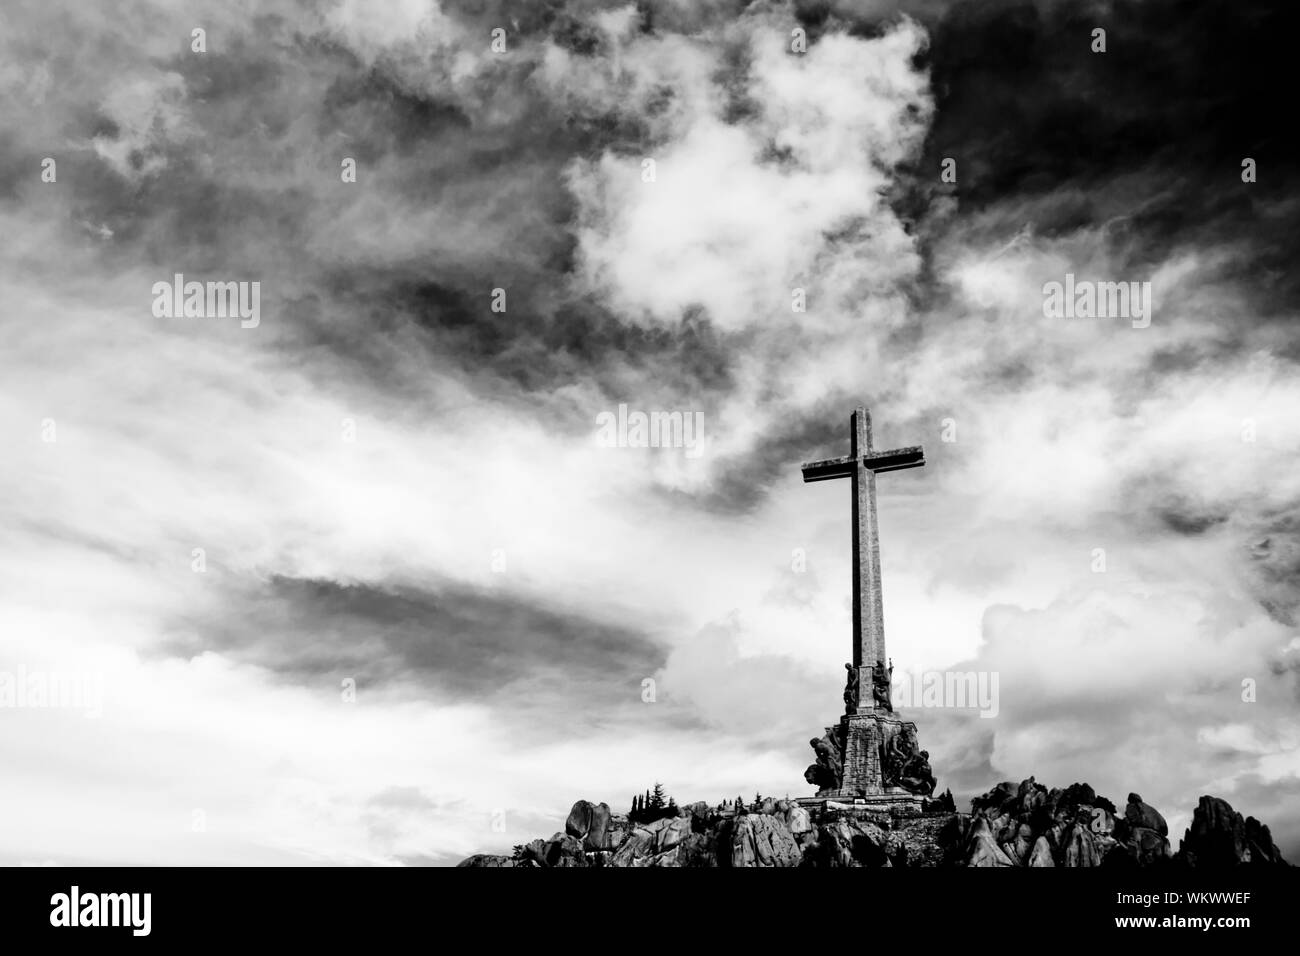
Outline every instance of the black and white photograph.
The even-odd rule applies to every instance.
[[[1268,0],[0,0],[0,869],[0,926],[47,940],[213,942],[212,914],[263,920],[263,941],[327,942],[276,914],[347,898],[360,940],[394,945],[434,888],[448,930],[491,899],[501,941],[603,898],[610,933],[654,899],[755,911],[758,898],[802,899],[788,931],[877,919],[914,945],[970,941],[1000,909],[1022,932],[1280,940],[1300,858],[1300,138],[1295,130],[1297,5]],[[517,869],[781,869],[771,874],[474,874]],[[408,901],[371,927],[369,893]],[[533,897],[537,923],[510,908],[514,894]],[[1090,871],[982,877],[978,869]],[[849,914],[816,918],[817,899]]]

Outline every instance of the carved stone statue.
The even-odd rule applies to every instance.
[[[808,767],[805,772],[805,780],[809,783],[817,786],[819,790],[831,790],[840,788],[842,781],[842,764],[840,754],[840,745],[831,732],[822,738],[811,738],[810,743],[817,757],[816,762]]]
[[[876,708],[887,711],[892,712],[891,690],[892,676],[892,663],[887,669],[883,663],[877,663],[873,668],[873,696]]]
[[[914,725],[906,724],[883,746],[881,756],[881,772],[882,782],[887,786],[902,786],[901,782],[906,773],[910,763],[918,753],[919,749]]]
[[[904,789],[916,794],[927,796],[933,792],[936,782],[935,778],[928,760],[928,751],[922,750],[909,758],[900,775],[898,785]]]
[[[858,670],[850,663],[845,663],[847,674],[846,685],[844,693],[844,701],[847,714],[856,714],[859,700],[859,689]]]

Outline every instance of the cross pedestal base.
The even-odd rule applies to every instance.
[[[808,809],[848,811],[858,811],[870,814],[886,813],[894,817],[904,817],[919,816],[923,813],[924,802],[922,797],[898,789],[896,792],[865,797],[833,796],[800,797],[795,801],[801,806]]]
[[[871,711],[862,713],[844,715],[840,722],[841,738],[844,742],[842,760],[843,770],[842,795],[870,796],[884,794],[886,789],[884,774],[887,749],[898,735],[909,728],[913,736],[917,730],[914,722],[906,721],[886,711]]]
[[[838,726],[826,728],[827,737],[837,743],[842,771],[839,786],[820,789],[815,798],[806,798],[800,802],[818,803],[830,801],[861,806],[865,809],[899,809],[920,812],[924,798],[897,785],[899,770],[906,757],[918,750],[916,725],[888,711],[880,710],[843,715]]]

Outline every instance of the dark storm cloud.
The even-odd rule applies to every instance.
[[[610,154],[637,155],[653,144],[636,110],[552,99],[535,79],[537,51],[545,40],[586,58],[603,55],[589,21],[614,3],[468,4],[446,8],[460,21],[483,29],[507,23],[513,52],[481,80],[457,86],[438,74],[424,82],[408,57],[394,53],[369,61],[339,40],[285,16],[264,15],[244,31],[214,31],[207,54],[193,56],[182,45],[152,63],[162,111],[147,131],[126,128],[93,104],[74,114],[65,133],[83,147],[68,159],[77,218],[111,232],[102,253],[109,262],[153,262],[160,277],[175,272],[262,279],[268,336],[309,379],[379,386],[413,409],[421,408],[432,370],[456,376],[476,395],[523,402],[535,398],[537,419],[571,435],[590,430],[595,409],[548,400],[556,388],[576,383],[614,403],[710,410],[735,387],[735,362],[749,345],[744,336],[722,333],[701,308],[685,308],[677,325],[640,324],[569,288],[575,266],[574,197],[564,184],[564,170],[576,159]],[[806,425],[799,422],[769,434],[756,452],[741,454],[700,504],[712,510],[748,510],[761,499]],[[644,4],[639,17],[646,32],[699,27],[733,18],[748,4]],[[721,90],[740,89],[748,65],[738,45],[714,77]],[[347,187],[339,183],[339,157],[357,158],[360,181]],[[493,288],[505,288],[510,305],[504,314],[490,308]],[[133,52],[110,47],[106,54],[111,63]],[[659,92],[668,102],[680,93],[666,86]]]
[[[1005,202],[1018,207],[1049,195],[1054,202],[1034,205],[1036,231],[1048,237],[1121,217],[1111,241],[1134,263],[1157,263],[1173,246],[1238,242],[1244,247],[1231,277],[1250,281],[1267,309],[1297,304],[1294,270],[1300,210],[1293,200],[1300,182],[1300,142],[1290,116],[1291,48],[1300,20],[1294,4],[1275,2],[1247,7],[1228,2],[1119,2],[1088,6],[1007,0],[953,4],[937,16],[931,8],[918,13],[933,28],[927,59],[939,108],[919,168],[920,179],[933,184],[942,157],[958,159],[957,195],[966,214]],[[1261,171],[1257,184],[1241,183],[1241,160],[1254,157]],[[1107,53],[1092,54],[1089,34],[1097,27],[1107,30]]]
[[[191,656],[211,650],[264,667],[296,683],[355,678],[359,687],[411,682],[437,697],[481,701],[520,694],[519,686],[557,706],[565,700],[593,706],[631,698],[641,679],[663,665],[667,652],[642,633],[623,625],[543,606],[514,595],[497,595],[450,583],[438,589],[389,588],[275,576],[247,599],[237,621],[226,613],[218,620],[206,621],[160,649],[165,654]],[[176,633],[190,630],[188,625],[177,624]]]
[[[564,168],[576,158],[644,147],[645,130],[629,122],[627,111],[609,114],[556,105],[534,84],[528,47],[490,80],[465,89],[415,84],[400,57],[368,63],[333,37],[309,32],[285,18],[266,16],[245,33],[222,33],[202,57],[180,52],[153,65],[172,85],[159,99],[183,111],[184,122],[158,123],[143,137],[88,105],[70,118],[65,133],[73,143],[99,142],[103,152],[83,147],[63,160],[78,219],[111,231],[102,253],[111,262],[153,262],[160,276],[180,272],[261,278],[278,343],[310,377],[353,376],[419,402],[416,376],[427,375],[432,360],[456,370],[481,394],[526,398],[578,380],[590,384],[613,400],[688,395],[697,405],[729,388],[734,342],[716,332],[705,316],[686,312],[678,329],[625,324],[605,307],[568,291],[574,252],[572,196],[563,183]],[[604,5],[523,7],[460,10],[475,24],[511,23],[512,42],[536,44],[547,38],[585,55],[593,54],[581,17]],[[541,407],[541,417],[570,432],[591,429],[591,409]],[[381,223],[404,236],[373,249],[352,235]],[[359,184],[340,185],[338,163],[343,155],[358,160]],[[493,288],[506,289],[508,312],[490,310]],[[34,147],[20,165],[37,162],[41,149]],[[120,166],[104,154],[120,151],[128,158]]]
[[[331,363],[319,373],[335,375],[339,367],[366,380],[384,374],[389,389],[415,392],[429,365],[394,351],[410,344],[474,381],[476,389],[504,398],[546,397],[554,388],[577,382],[591,383],[613,401],[630,400],[634,389],[644,397],[648,379],[661,393],[691,395],[696,406],[730,387],[729,351],[733,343],[706,322],[686,320],[678,330],[622,324],[605,309],[582,299],[559,300],[541,274],[504,280],[501,274],[429,276],[430,269],[399,271],[377,267],[343,269],[326,278],[321,292],[289,304],[295,321],[286,348],[322,353]],[[591,409],[534,404],[534,413],[550,427],[573,433],[592,431]],[[492,312],[490,292],[494,282],[505,282],[509,305],[507,312]]]

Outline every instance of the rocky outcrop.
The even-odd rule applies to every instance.
[[[807,835],[802,845],[803,859],[809,866],[826,867],[865,867],[886,865],[888,861],[885,850],[885,833],[879,826],[871,822],[842,817],[825,822]]]
[[[1143,801],[1139,794],[1130,793],[1124,816],[1125,823],[1132,828],[1144,828],[1154,830],[1162,836],[1168,836],[1168,825],[1161,814]]]
[[[584,867],[589,865],[582,841],[569,834],[556,833],[545,847],[545,864],[549,867]]]
[[[634,827],[614,852],[609,863],[614,866],[634,866],[679,865],[676,861],[679,854],[675,850],[692,831],[691,816],[681,816],[673,818],[664,818],[648,824]],[[658,859],[670,852],[674,852],[671,860]]]
[[[904,817],[831,803],[811,809],[787,800],[764,799],[754,810],[713,807],[701,802],[680,808],[678,815],[635,826],[603,805],[580,799],[568,814],[563,832],[516,847],[512,856],[473,855],[458,865],[468,867],[938,867],[1233,867],[1241,865],[1286,865],[1267,828],[1252,817],[1244,818],[1222,799],[1202,797],[1177,855],[1170,853],[1167,822],[1138,793],[1131,793],[1122,813],[1084,782],[1050,790],[1032,777],[1020,783],[1004,782],[972,800],[970,814],[942,810]]]
[[[728,864],[733,867],[760,867],[797,866],[803,855],[785,820],[773,814],[753,813],[740,815],[733,820],[730,829],[730,842]]]
[[[1009,781],[1003,782],[972,801],[972,823],[965,847],[955,854],[970,866],[1099,867],[1120,843],[1115,834],[1116,824],[1114,805],[1086,784],[1075,784],[1064,789],[1049,789],[1031,777],[1017,785]]]
[[[1017,865],[1001,848],[996,840],[993,826],[988,817],[978,814],[971,829],[967,853],[967,865],[973,867],[1009,867]]]
[[[589,852],[612,849],[615,835],[626,826],[619,826],[606,803],[594,804],[585,800],[579,800],[574,804],[566,821],[565,828],[566,833],[581,841],[585,852]]]
[[[1038,836],[1027,863],[1028,867],[1055,867],[1055,860],[1052,854],[1051,845],[1046,836]]]
[[[785,817],[787,825],[794,836],[798,837],[812,829],[811,817],[806,809],[796,804],[786,804]]]
[[[457,867],[516,867],[516,862],[513,858],[506,856],[486,854],[475,854],[458,863]]]
[[[1180,861],[1188,866],[1212,868],[1228,868],[1244,865],[1266,866],[1285,865],[1280,852],[1273,842],[1269,829],[1253,817],[1244,818],[1224,800],[1209,796],[1202,796],[1194,812],[1191,827],[1186,830],[1180,849]]]
[[[1123,817],[1115,822],[1113,831],[1121,850],[1109,861],[1113,864],[1121,864],[1141,866],[1163,865],[1169,861],[1171,855],[1168,839],[1168,826],[1162,815],[1135,793],[1130,793]]]

